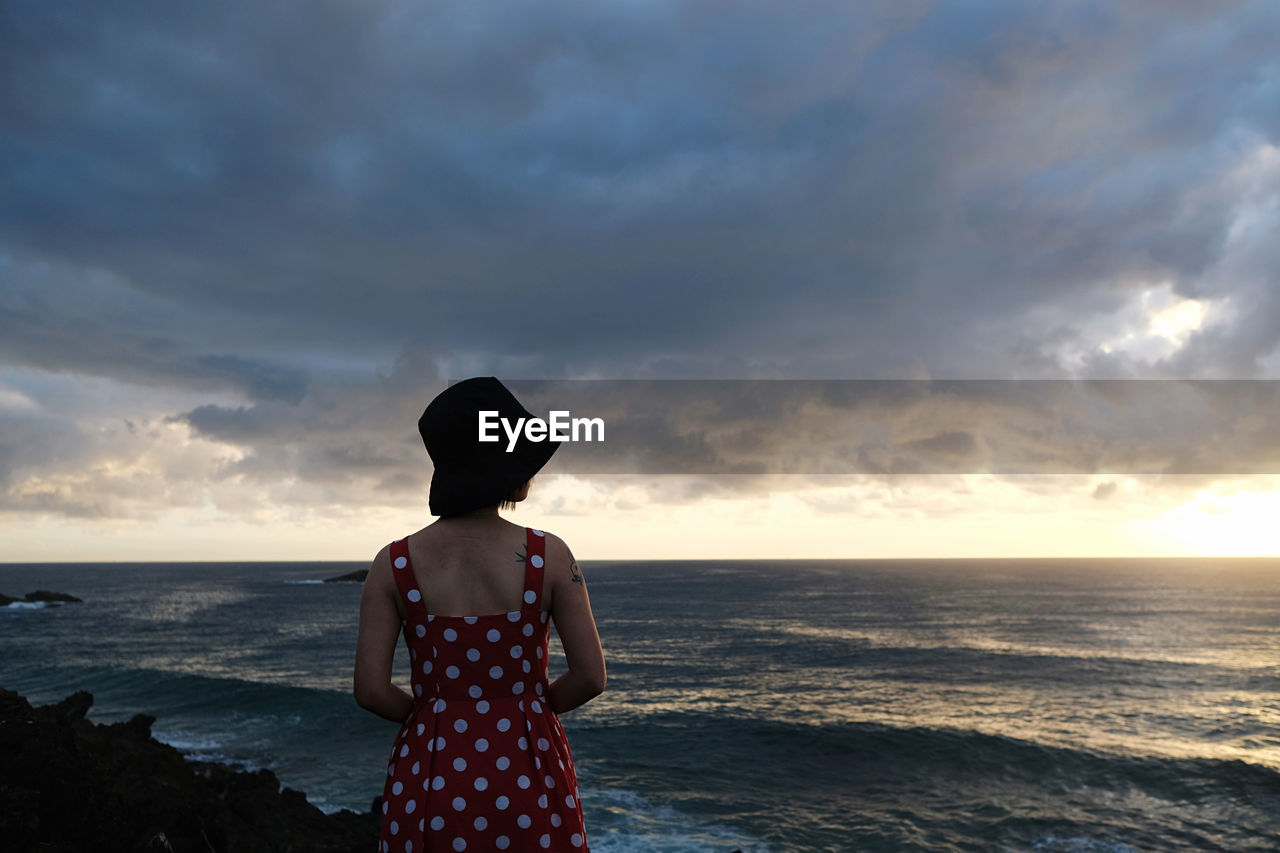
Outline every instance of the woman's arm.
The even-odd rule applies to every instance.
[[[362,591],[353,683],[356,701],[362,707],[384,718],[397,722],[405,721],[412,709],[412,699],[408,693],[391,682],[395,648],[402,626],[398,602],[398,594],[390,563],[389,548],[384,548],[373,560]]]
[[[547,699],[552,711],[558,714],[576,708],[603,692],[606,684],[605,660],[584,579],[577,564],[565,543],[557,537],[547,534],[547,566],[551,576],[551,614],[566,657],[567,671],[550,685]]]

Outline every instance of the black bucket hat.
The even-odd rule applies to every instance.
[[[418,422],[418,429],[434,467],[429,502],[431,514],[439,516],[451,516],[498,504],[512,494],[542,468],[561,444],[548,438],[539,442],[528,440],[522,428],[514,449],[507,453],[509,438],[500,426],[493,431],[500,437],[496,442],[479,442],[479,411],[496,411],[498,417],[514,425],[519,418],[528,419],[534,417],[499,380],[493,377],[477,377],[455,383],[435,397],[426,408]]]

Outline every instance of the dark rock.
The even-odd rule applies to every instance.
[[[0,592],[0,606],[6,606],[14,602],[22,600],[20,599],[14,598],[6,595]]]
[[[68,719],[83,719],[94,702],[92,694],[86,691],[78,691],[55,705],[46,706],[51,710],[55,711]]]
[[[310,804],[301,792],[281,788],[276,775],[264,769],[250,774],[222,765],[187,762],[178,751],[149,737],[154,718],[144,714],[114,725],[97,725],[84,718],[93,696],[80,692],[54,705],[34,708],[20,695],[0,688],[0,838],[5,850],[80,851],[118,850],[154,853],[239,853],[342,853],[372,850],[377,842],[378,814],[343,811],[328,816]]]
[[[325,579],[324,583],[349,582],[356,582],[363,583],[368,575],[368,569],[360,569],[346,574]]]
[[[36,590],[26,594],[25,599],[28,602],[67,603],[69,602],[82,603],[82,599],[68,594],[45,590]]]

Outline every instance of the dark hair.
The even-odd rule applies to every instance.
[[[498,505],[499,511],[508,511],[514,509],[517,505],[518,501],[512,499],[515,495],[529,487],[533,478],[531,478],[514,490],[509,497],[501,501]]]

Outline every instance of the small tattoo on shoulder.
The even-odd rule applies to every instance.
[[[522,545],[522,548],[516,552],[515,561],[522,563],[526,561],[527,557],[524,547]]]
[[[578,567],[576,560],[570,551],[570,569],[572,582],[580,584],[583,583],[583,579]]]

